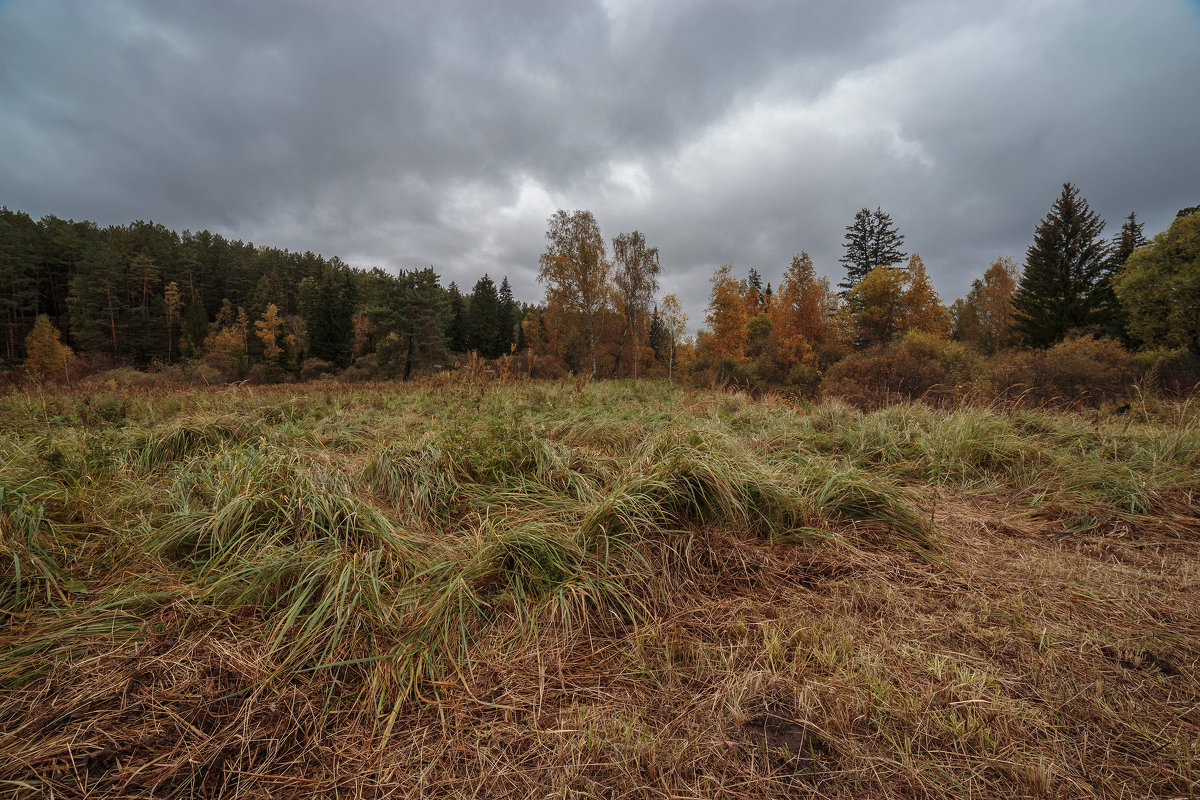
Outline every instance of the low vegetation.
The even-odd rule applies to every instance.
[[[1200,416],[1194,405],[1139,396],[1126,407],[1035,410],[1019,395],[988,407],[906,402],[866,411],[834,399],[813,405],[775,395],[688,391],[660,382],[482,384],[446,379],[439,385],[338,384],[7,394],[0,407],[0,791],[11,797],[619,796],[624,797],[1185,797],[1200,790],[1200,480]]]

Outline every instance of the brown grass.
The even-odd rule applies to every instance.
[[[2,776],[13,795],[134,797],[187,791],[198,796],[548,796],[1073,797],[1194,796],[1200,776],[1200,631],[1195,602],[1200,593],[1200,555],[1195,522],[1073,537],[1022,510],[946,497],[937,507],[944,544],[938,564],[890,547],[857,548],[840,541],[773,545],[715,530],[684,532],[657,553],[675,575],[664,613],[639,626],[596,620],[572,641],[561,641],[549,619],[535,645],[511,641],[502,625],[476,646],[470,673],[440,697],[402,710],[384,733],[370,712],[322,714],[325,696],[344,690],[326,676],[310,673],[267,685],[272,663],[235,625],[180,631],[183,608],[146,622],[162,634],[136,646],[119,635],[97,634],[59,669],[6,700]]]
[[[471,628],[470,655],[448,674],[419,686],[414,699],[382,702],[336,664],[288,671],[261,634],[262,620],[248,610],[218,612],[174,590],[176,574],[97,573],[86,590],[97,595],[105,582],[154,586],[161,601],[99,604],[69,621],[78,634],[63,638],[57,612],[15,611],[0,636],[0,797],[579,797],[1050,798],[1195,797],[1200,789],[1200,498],[1185,487],[1157,497],[1156,516],[1111,513],[1102,507],[1022,505],[1003,493],[919,486],[938,531],[938,547],[927,557],[863,533],[855,521],[817,523],[794,536],[773,537],[716,521],[683,523],[639,542],[640,554],[657,583],[640,618],[596,609],[566,622],[571,603],[541,603],[532,626],[510,600],[497,599],[484,623]],[[683,401],[733,415],[758,413],[750,402],[705,395]],[[588,439],[598,451],[634,447],[599,422]],[[548,428],[564,442],[580,427]],[[1084,510],[1096,517],[1081,527],[1075,520]]]

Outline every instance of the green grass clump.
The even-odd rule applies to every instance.
[[[682,390],[662,382],[470,384],[441,379],[438,385],[114,392],[0,397],[0,574],[0,689],[0,779],[18,796],[388,795],[670,794],[680,796],[887,793],[893,783],[911,795],[1052,796],[1058,774],[1102,797],[1122,781],[1146,794],[1186,790],[1193,730],[1177,722],[1198,696],[1190,672],[1200,648],[1188,635],[1187,593],[1194,580],[1200,437],[1194,414],[1165,409],[1108,420],[1093,412],[938,409],[907,403],[865,413],[835,401],[797,408],[784,398]],[[1086,777],[1070,764],[1062,729],[1118,738],[1126,750],[1090,753],[1115,779]],[[1142,783],[1120,751],[1171,762]]]

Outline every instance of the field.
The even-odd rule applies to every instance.
[[[833,401],[815,406],[645,382],[336,386],[13,394],[0,399],[0,797],[31,797],[1073,797],[1193,797],[1200,791],[1200,415],[1192,404],[1143,400],[1122,413],[894,406],[867,414]]]

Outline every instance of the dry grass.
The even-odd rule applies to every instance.
[[[126,403],[123,413],[84,419],[73,398],[5,398],[0,515],[6,558],[44,568],[4,582],[7,629],[0,636],[0,792],[16,797],[1001,797],[1192,797],[1200,791],[1200,505],[1194,420],[1104,421],[1072,414],[937,411],[908,405],[866,415],[833,404],[806,411],[775,399],[713,394],[683,395],[659,385],[411,390],[323,388],[293,399],[281,393],[111,396],[87,405]],[[219,521],[220,547],[196,544]]]

